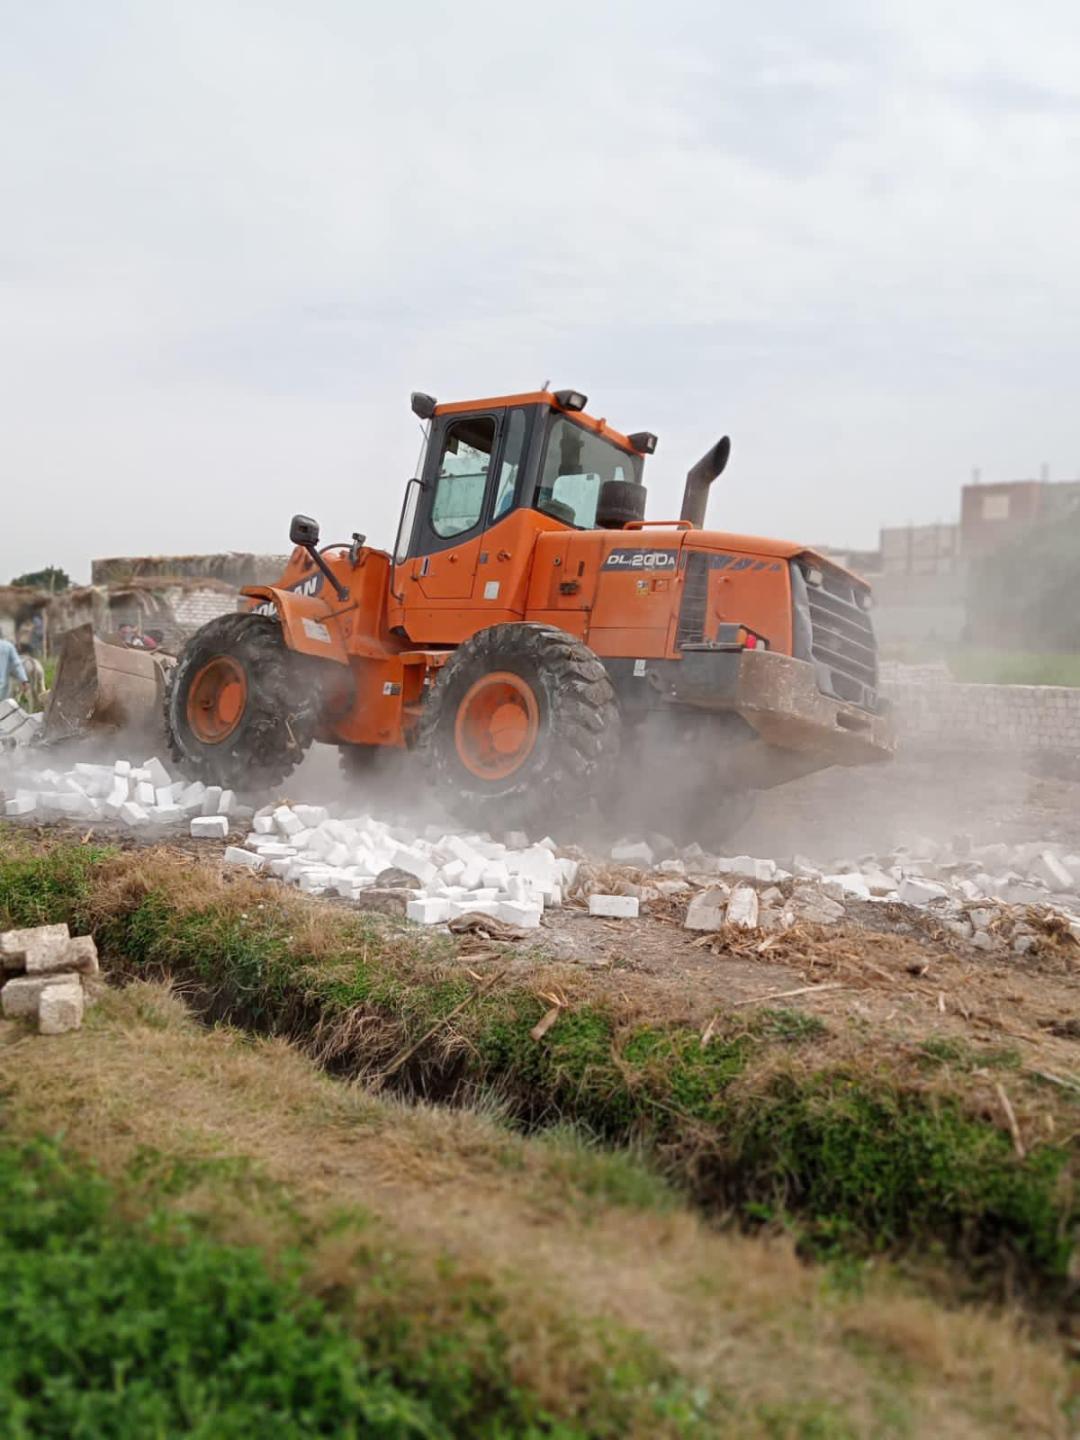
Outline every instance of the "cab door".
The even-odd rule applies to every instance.
[[[414,557],[408,570],[417,602],[459,602],[472,598],[490,480],[498,433],[498,417],[494,414],[474,414],[448,417],[437,426],[434,451],[429,460],[427,490],[414,541]]]

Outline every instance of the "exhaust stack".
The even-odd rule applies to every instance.
[[[731,445],[729,437],[724,436],[691,468],[687,475],[680,518],[691,523],[697,529],[704,528],[710,486],[723,471],[728,461]]]

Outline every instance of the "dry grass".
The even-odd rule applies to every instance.
[[[304,1057],[281,1041],[251,1041],[229,1030],[200,1030],[176,997],[159,985],[135,984],[104,998],[84,1031],[61,1042],[40,1040],[0,1026],[0,1072],[7,1095],[4,1118],[16,1134],[65,1132],[68,1144],[117,1179],[130,1176],[133,1159],[148,1150],[172,1157],[245,1156],[323,1238],[316,1250],[315,1283],[329,1290],[362,1276],[369,1247],[334,1231],[333,1216],[360,1207],[374,1217],[374,1243],[397,1254],[413,1275],[414,1302],[450,1327],[460,1322],[459,1298],[470,1277],[483,1277],[505,1295],[515,1371],[522,1382],[555,1399],[580,1382],[582,1356],[566,1343],[563,1317],[599,1317],[642,1332],[688,1378],[729,1389],[747,1417],[767,1407],[838,1406],[860,1435],[883,1434],[882,1407],[910,1417],[911,1433],[959,1437],[996,1434],[1065,1435],[1066,1368],[1054,1342],[1032,1337],[1015,1314],[947,1310],[872,1275],[859,1295],[837,1293],[783,1241],[716,1234],[677,1203],[653,1208],[616,1203],[588,1186],[557,1144],[523,1140],[478,1114],[403,1105],[327,1079]],[[285,1224],[279,1204],[248,1176],[231,1188],[220,1181],[185,1196],[182,1202],[212,1212],[228,1238],[276,1248]],[[210,898],[215,881],[193,866],[190,898]],[[132,884],[132,874],[120,869],[112,883]],[[749,1420],[731,1433],[759,1433]],[[265,890],[240,890],[258,904]]]

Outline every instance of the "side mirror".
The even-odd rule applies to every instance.
[[[310,517],[300,514],[295,514],[292,519],[289,532],[290,540],[293,545],[308,549],[318,545],[320,534],[319,523]]]

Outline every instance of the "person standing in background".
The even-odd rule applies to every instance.
[[[44,667],[34,654],[30,643],[24,643],[18,646],[18,651],[26,677],[26,686],[28,694],[30,711],[35,712],[42,707],[45,691],[45,683],[46,679]]]
[[[14,645],[9,640],[0,640],[0,700],[9,699],[13,682],[21,695],[27,687],[27,675],[20,656]]]

